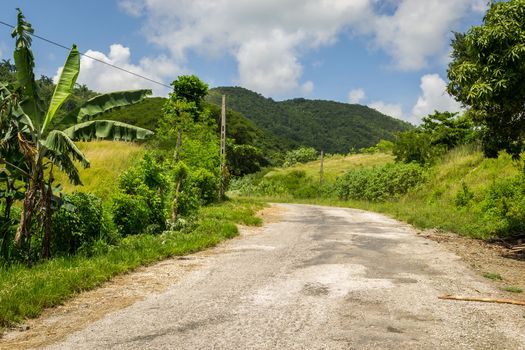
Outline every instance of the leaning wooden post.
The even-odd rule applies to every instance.
[[[220,174],[221,178],[220,179],[219,200],[223,200],[224,198],[226,183],[226,99],[225,95],[222,95],[221,123],[221,132],[220,151],[221,163],[220,170]]]

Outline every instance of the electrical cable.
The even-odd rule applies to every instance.
[[[163,83],[133,72],[126,69],[104,61],[100,59],[91,56],[84,53],[80,53],[80,55],[111,67],[127,73],[164,87],[170,88],[171,89],[172,87]],[[32,33],[31,36],[61,48],[69,51],[71,49],[66,46],[51,40],[38,35]],[[0,20],[0,24],[9,27],[13,29],[16,27]]]

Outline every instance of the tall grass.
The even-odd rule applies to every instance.
[[[188,254],[216,245],[222,241],[239,235],[236,224],[253,225],[261,225],[261,219],[254,214],[265,205],[260,202],[241,200],[234,200],[201,209],[197,224],[191,232],[168,232],[158,235],[139,235],[126,237],[114,246],[103,246],[94,256],[78,256],[57,258],[29,267],[25,265],[14,265],[7,268],[0,268],[0,329],[14,324],[24,319],[38,316],[44,308],[58,305],[78,292],[93,288],[108,280],[113,276],[168,257]]]
[[[525,180],[522,176],[523,162],[513,161],[508,154],[502,153],[495,159],[484,158],[482,152],[475,146],[470,145],[456,148],[444,156],[438,163],[427,170],[426,181],[411,189],[403,196],[383,201],[369,201],[352,199],[344,201],[338,198],[333,178],[342,178],[341,173],[354,169],[368,167],[392,162],[392,156],[378,154],[370,155],[356,155],[348,157],[335,158],[337,162],[327,162],[325,169],[327,183],[319,191],[318,176],[312,171],[319,162],[313,162],[288,169],[281,169],[250,178],[239,186],[241,195],[258,195],[268,201],[287,201],[333,205],[358,208],[385,213],[421,228],[436,228],[453,232],[472,237],[484,239],[517,235],[522,235],[525,230]],[[294,173],[301,172],[301,181],[294,181]],[[297,183],[301,183],[302,189],[297,187]]]
[[[77,144],[92,165],[88,169],[83,169],[78,162],[77,167],[80,171],[80,177],[84,186],[75,186],[69,183],[65,174],[56,171],[56,183],[62,184],[63,190],[67,193],[77,191],[95,194],[104,200],[108,199],[117,189],[117,180],[119,175],[125,170],[141,158],[145,150],[140,144],[128,142],[108,141],[96,141],[92,142],[78,142]]]

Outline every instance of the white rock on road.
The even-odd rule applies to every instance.
[[[458,294],[474,296],[498,296],[498,291],[479,278],[455,256],[431,241],[418,237],[410,227],[381,215],[357,210],[316,206],[279,204],[286,212],[281,222],[267,225],[257,233],[220,245],[218,254],[196,254],[202,266],[189,272],[163,293],[153,295],[124,309],[110,314],[47,349],[393,349],[525,349],[525,309],[521,306],[439,300],[438,296],[444,294]]]

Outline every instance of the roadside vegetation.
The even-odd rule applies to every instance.
[[[48,78],[35,79],[33,69],[35,64],[31,48],[32,27],[18,10],[18,22],[13,32],[16,44],[14,65],[5,59],[0,66],[0,216],[0,329],[37,315],[45,308],[59,304],[76,293],[95,287],[115,275],[164,258],[192,253],[215,245],[238,234],[237,224],[258,225],[262,222],[255,214],[264,205],[251,201],[232,201],[219,199],[219,189],[222,179],[228,180],[228,174],[220,174],[220,156],[216,109],[204,101],[209,87],[196,76],[181,76],[172,83],[173,90],[168,99],[145,99],[150,90],[123,91],[99,95],[76,83],[80,67],[80,55],[76,47],[72,46],[56,85]],[[230,138],[228,165],[231,173],[239,175],[258,170],[267,160],[256,146],[241,144]],[[139,116],[150,108],[153,114],[148,114],[142,126],[138,125]],[[238,118],[240,130],[251,131],[250,125]],[[129,108],[134,115],[128,119],[124,111]]]

